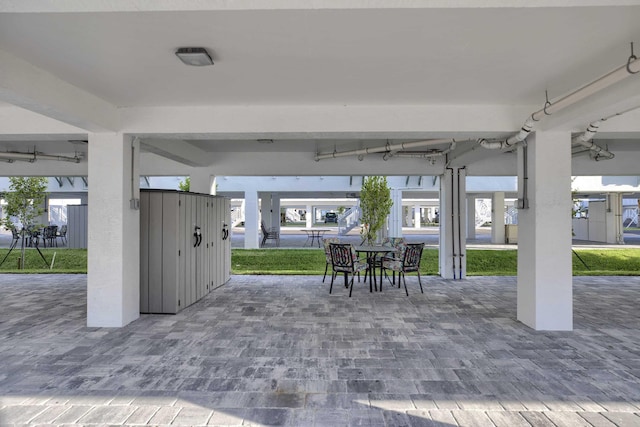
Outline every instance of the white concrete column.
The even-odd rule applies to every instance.
[[[440,180],[440,205],[439,214],[440,226],[439,261],[440,275],[447,279],[463,279],[466,275],[466,170],[462,168],[447,168]]]
[[[622,215],[623,211],[623,198],[621,193],[608,193],[607,195],[605,216],[606,232],[606,242],[613,244],[624,244],[624,238],[623,233],[624,228]]]
[[[495,244],[505,244],[505,192],[494,192],[492,196],[492,201],[491,216],[492,220],[491,235],[491,242]]]
[[[280,209],[281,205],[280,200],[280,196],[277,194],[271,194],[271,227],[275,227],[279,231],[281,227],[280,214]]]
[[[139,144],[129,137],[116,133],[104,134],[89,134],[88,173],[91,186],[88,199],[88,267],[87,290],[87,326],[92,327],[122,327],[139,317],[140,295],[140,220],[139,212],[132,203],[132,199],[139,200],[139,172],[138,168]]]
[[[476,213],[475,206],[476,200],[474,196],[468,196],[466,199],[467,216],[467,221],[466,236],[467,240],[471,240],[476,238],[476,226],[475,219]]]
[[[393,204],[390,213],[388,223],[389,224],[388,231],[388,236],[393,237],[402,237],[402,219],[403,215],[402,200],[402,190],[394,188],[390,189],[390,193]]]
[[[305,227],[310,229],[313,225],[313,219],[314,211],[312,206],[311,205],[307,205],[306,209],[305,222]]]
[[[258,196],[259,198],[259,220],[264,223],[268,228],[272,222],[271,213],[271,200],[270,193],[259,192]]]
[[[520,207],[518,214],[518,250],[517,319],[535,330],[573,330],[571,238],[571,134],[567,132],[537,132],[528,138],[526,146],[518,146],[518,183],[519,197],[527,208]]]
[[[419,205],[414,205],[414,228],[416,229],[420,229],[421,227],[421,206]]]
[[[213,186],[214,178],[211,173],[211,169],[204,167],[193,167],[190,172],[190,191],[192,192],[206,194],[214,194],[214,190]]]
[[[260,228],[259,223],[259,205],[258,192],[255,190],[245,190],[244,194],[245,202],[245,233],[244,237],[245,249],[254,249],[259,248],[259,232]]]

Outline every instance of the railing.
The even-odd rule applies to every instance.
[[[242,206],[238,207],[234,207],[231,211],[231,221],[232,227],[234,227],[238,225],[244,221],[244,203]]]
[[[623,207],[623,225],[625,228],[634,227],[638,227],[639,220],[638,207]]]
[[[286,209],[285,214],[286,218],[288,222],[300,222],[302,221],[301,216],[298,209]]]
[[[342,214],[338,216],[338,235],[345,235],[354,228],[360,224],[360,218],[361,212],[359,204],[358,204],[348,209]]]

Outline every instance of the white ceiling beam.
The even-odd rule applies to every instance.
[[[94,132],[117,131],[119,126],[118,111],[116,107],[100,98],[73,85],[5,51],[0,50],[0,100],[88,131]]]
[[[148,1],[142,0],[111,0],[107,1],[65,0],[48,1],[44,0],[4,0],[0,5],[0,12],[31,13],[100,12],[136,12],[159,11],[224,11],[247,10],[285,10],[366,9],[465,8],[484,8],[513,7],[532,8],[547,7],[618,6],[637,5],[637,0],[538,0],[534,2],[524,2],[520,0],[414,0],[388,0],[373,2],[369,0],[315,0],[311,1],[289,0],[236,0],[232,1],[224,0],[189,1],[161,0]]]
[[[351,139],[386,137],[405,138],[452,137],[458,139],[492,136],[498,133],[510,134],[518,130],[522,123],[522,119],[536,108],[531,106],[491,105],[364,105],[358,106],[324,105],[294,106],[268,105],[262,106],[137,107],[139,108],[121,108],[122,131],[142,136],[157,137],[168,134],[181,139],[223,139],[227,140],[263,138],[278,139],[333,139],[343,137]]]
[[[141,139],[140,144],[143,150],[188,166],[199,167],[209,166],[211,163],[212,154],[204,151],[184,141],[167,139]]]
[[[85,130],[19,107],[9,105],[0,107],[0,129],[2,129],[2,134],[0,134],[0,140],[9,141],[14,141],[62,140],[79,139],[87,139],[87,133]]]

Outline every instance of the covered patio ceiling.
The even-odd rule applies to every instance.
[[[370,2],[365,0],[298,2],[211,1],[205,4],[182,0],[158,3],[100,2],[4,2],[0,7],[0,88],[0,123],[7,124],[0,138],[0,151],[39,151],[52,154],[82,152],[87,148],[66,141],[87,139],[88,132],[117,130],[141,137],[144,149],[190,166],[219,166],[217,159],[223,158],[237,170],[250,153],[268,153],[270,162],[287,154],[312,162],[315,155],[438,138],[459,140],[454,148],[445,142],[427,148],[432,151],[452,150],[449,158],[463,165],[500,157],[500,153],[477,148],[477,138],[502,139],[518,131],[526,117],[543,107],[547,96],[552,102],[625,63],[631,54],[629,42],[640,42],[637,20],[640,4],[633,1],[544,1],[525,7],[517,0],[495,0],[490,2],[433,0]],[[591,121],[640,105],[640,79],[634,76],[547,119],[540,127],[582,132]],[[637,111],[604,122],[596,139],[635,156],[638,146]],[[209,67],[186,67],[173,55],[177,47],[200,46],[209,50],[215,64]],[[356,156],[345,162],[332,162],[333,172],[348,175]],[[429,158],[402,162],[417,169],[430,167]],[[255,164],[247,161],[246,170],[237,173],[248,174]],[[26,129],[14,123],[38,123]]]

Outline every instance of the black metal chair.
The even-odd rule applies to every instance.
[[[278,248],[280,244],[280,240],[279,231],[275,228],[273,228],[267,229],[263,221],[261,221],[261,227],[263,236],[261,244],[262,248],[265,244],[267,240],[274,240],[276,241],[276,245]]]
[[[55,245],[57,248],[57,240],[58,226],[56,225],[52,225],[44,227],[43,232],[43,239],[45,248],[46,247],[48,243],[49,247],[53,247]]]
[[[368,268],[367,264],[360,261],[355,250],[351,244],[329,243],[332,262],[332,278],[330,288],[330,294],[332,290],[333,283],[338,273],[343,273],[345,280],[345,287],[350,287],[349,298],[352,295],[353,285],[355,275]],[[349,283],[348,279],[348,275],[351,274],[351,279]]]
[[[62,244],[65,245],[67,244],[67,236],[66,238],[67,232],[67,228],[68,228],[66,224],[65,224],[61,226],[60,227],[57,233],[57,238],[60,238]]]
[[[405,272],[417,272],[421,292],[424,293],[421,282],[420,267],[421,258],[424,246],[424,243],[412,243],[407,245],[402,258],[390,259],[383,259],[382,264],[382,268],[385,275],[389,280],[391,282],[386,272],[388,269],[394,272],[398,272],[399,278],[398,287],[400,287],[400,277],[402,278],[407,296],[409,295],[406,284]]]
[[[323,278],[323,283],[324,283],[328,271],[328,267],[332,264],[332,260],[331,256],[330,245],[332,243],[339,243],[341,239],[334,237],[328,237],[330,238],[325,238],[323,239],[323,243],[325,255],[326,262],[324,275]]]

